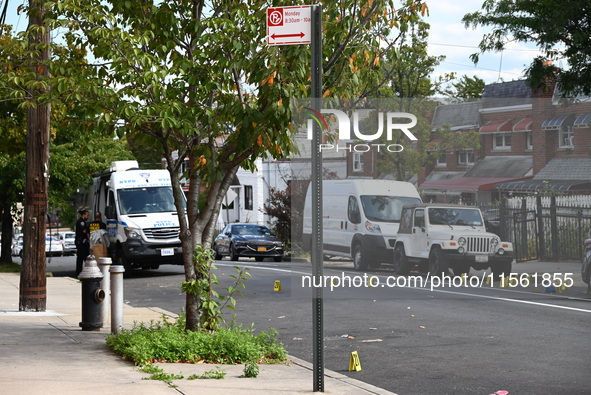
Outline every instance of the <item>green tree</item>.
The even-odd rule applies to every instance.
[[[2,203],[0,207],[2,227],[2,254],[0,258],[0,262],[9,264],[12,260],[11,249],[13,222],[12,212],[16,209],[16,202],[22,201],[24,190],[24,176],[25,162],[24,157],[26,129],[26,119],[25,114],[19,107],[19,102],[7,96],[0,95],[0,138],[3,143],[0,147],[0,199]],[[11,25],[0,25],[0,77],[11,70],[10,64],[16,54],[10,51],[13,42]]]
[[[254,160],[260,156],[285,157],[292,150],[291,115],[288,101],[292,98],[309,96],[309,48],[300,46],[265,46],[265,10],[270,4],[262,0],[246,2],[231,0],[206,1],[192,0],[131,2],[119,0],[61,0],[50,4],[53,14],[48,23],[51,28],[62,33],[65,48],[62,64],[50,64],[52,75],[48,82],[53,89],[47,98],[75,99],[80,106],[101,109],[101,125],[113,125],[122,137],[132,135],[136,144],[159,149],[171,176],[176,205],[180,221],[186,282],[194,282],[203,271],[193,265],[193,252],[197,244],[210,245],[222,200],[239,167],[254,170]],[[324,77],[325,95],[357,97],[378,78],[382,39],[394,28],[401,29],[427,9],[421,0],[404,0],[400,6],[389,0],[327,2],[324,14]],[[187,329],[198,329],[200,309],[204,301],[196,294],[187,294]],[[188,171],[184,176],[189,182],[186,217],[182,203],[181,166],[185,157],[188,161]]]
[[[454,79],[450,84],[449,88],[442,90],[442,93],[452,102],[456,102],[475,101],[480,99],[484,93],[485,81],[476,76],[471,77],[464,75],[458,80]]]
[[[407,29],[401,35],[398,43],[385,54],[385,62],[381,69],[385,83],[379,90],[379,98],[367,103],[368,109],[372,107],[411,113],[417,117],[417,125],[411,130],[419,141],[412,144],[404,134],[400,133],[393,140],[380,142],[386,144],[398,144],[405,149],[399,152],[381,152],[378,164],[378,172],[384,175],[392,175],[399,180],[408,180],[431,161],[429,152],[424,151],[421,146],[431,140],[431,126],[429,117],[437,103],[431,99],[439,90],[444,80],[432,80],[431,76],[435,68],[444,60],[446,56],[429,56],[427,50],[427,41],[429,33],[429,25],[421,20],[414,20],[407,25]],[[376,117],[370,116],[364,125],[370,130],[376,130]],[[402,124],[409,120],[401,120]]]
[[[100,171],[108,167],[111,161],[118,159],[133,159],[132,155],[128,149],[125,141],[113,139],[113,128],[96,128],[96,108],[84,107],[72,102],[68,104],[59,99],[76,99],[63,94],[62,98],[52,97],[51,130],[51,151],[49,171],[49,211],[60,214],[63,225],[73,226],[76,216],[73,198],[78,188],[85,185],[95,172]],[[26,51],[23,34],[14,36],[9,26],[0,26],[0,129],[0,137],[5,144],[0,145],[0,195],[3,203],[2,212],[3,240],[8,247],[4,248],[3,262],[10,262],[10,236],[12,232],[12,212],[16,210],[16,204],[23,202],[25,182],[25,161],[26,127],[27,88],[30,84],[27,68],[25,67]],[[54,60],[56,64],[62,64],[73,55],[60,46],[54,46]]]
[[[431,80],[431,76],[435,68],[444,60],[446,56],[429,56],[427,50],[430,25],[421,20],[410,24],[409,28],[400,38],[398,46],[388,51],[382,70],[384,76],[384,80],[388,81],[388,87],[379,91],[383,96],[390,97],[411,98],[422,99],[436,94],[442,82]]]
[[[553,81],[555,75],[559,76],[562,91],[566,94],[583,94],[587,95],[591,93],[591,4],[587,1],[570,1],[548,0],[542,1],[520,0],[485,0],[480,11],[464,15],[463,21],[467,27],[488,26],[492,27],[492,31],[484,35],[479,45],[481,52],[502,51],[507,43],[515,41],[536,43],[544,55],[534,58],[526,72],[532,88],[540,88],[550,77]],[[564,69],[546,65],[545,60],[556,60],[566,58],[569,67]],[[476,64],[480,58],[478,53],[471,56]]]

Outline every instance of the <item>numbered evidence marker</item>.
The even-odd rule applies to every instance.
[[[359,358],[357,351],[353,351],[352,353],[351,351],[349,366],[349,371],[354,371],[352,370],[358,371],[362,371]]]
[[[274,283],[274,291],[282,291],[281,281],[280,280],[276,280]]]

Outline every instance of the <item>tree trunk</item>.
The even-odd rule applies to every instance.
[[[45,221],[48,204],[47,193],[49,169],[49,146],[50,106],[37,103],[38,98],[44,91],[31,91],[30,95],[32,99],[27,115],[26,172],[24,223],[24,239],[23,248],[24,252],[20,282],[20,290],[19,311],[46,311],[46,273],[45,250]],[[49,74],[45,64],[49,59],[49,30],[45,28],[45,32],[37,32],[32,35],[29,41],[29,47],[34,48],[39,44],[44,45],[44,49],[39,50],[37,58],[33,60],[32,69],[38,74],[41,79]],[[42,0],[30,0],[29,28],[33,25],[41,26],[43,22],[44,8]]]

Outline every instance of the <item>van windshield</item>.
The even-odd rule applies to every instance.
[[[167,212],[176,212],[172,190],[170,186],[166,187],[152,187],[132,188],[122,189],[117,191],[118,195],[120,213],[124,215]]]
[[[420,199],[411,197],[382,196],[378,195],[361,195],[361,201],[366,218],[373,221],[388,222],[400,222],[402,207],[405,205],[420,203]]]

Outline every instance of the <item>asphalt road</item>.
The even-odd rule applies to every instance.
[[[574,287],[561,294],[545,294],[543,288],[453,287],[408,286],[404,287],[355,287],[354,280],[351,286],[324,290],[323,316],[324,364],[326,368],[400,394],[492,394],[498,391],[507,391],[511,394],[589,394],[591,389],[591,299],[582,287]],[[275,328],[290,354],[308,361],[313,362],[311,289],[302,285],[302,280],[311,270],[306,263],[261,263],[245,260],[239,262],[240,266],[249,266],[252,278],[247,281],[244,297],[237,296],[237,313],[228,310],[224,316],[229,322],[235,313],[237,323],[247,326],[254,324],[256,330]],[[124,300],[133,306],[142,307],[156,306],[175,313],[180,312],[184,306],[184,296],[177,285],[184,280],[182,266],[163,266],[159,270],[137,272],[135,276],[125,280]],[[53,258],[47,268],[55,275],[73,275],[74,257]],[[219,270],[217,276],[223,288],[229,285],[236,263],[225,260],[217,263]],[[349,267],[337,265],[325,268],[324,274],[339,276],[343,282],[348,277],[360,281]],[[357,351],[362,370],[348,372],[351,351]],[[385,270],[371,273],[373,284],[379,279],[381,286],[392,273]],[[274,291],[276,281],[280,281],[282,290]]]

